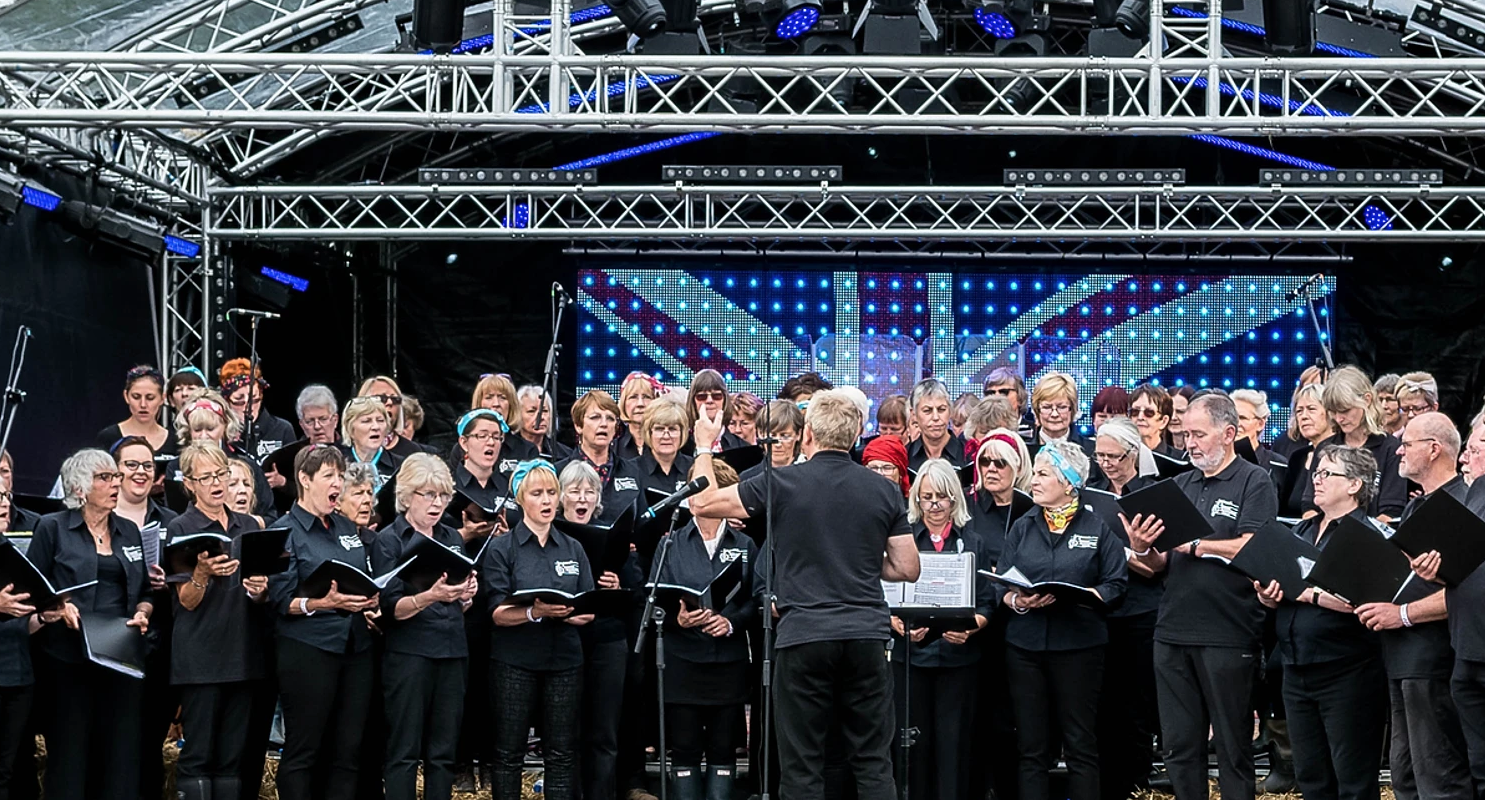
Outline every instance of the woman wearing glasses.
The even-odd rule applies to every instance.
[[[448,800],[452,795],[457,740],[464,708],[464,690],[468,658],[464,620],[479,586],[473,569],[460,581],[445,575],[421,592],[394,578],[380,594],[385,642],[382,670],[388,732],[384,775],[388,800],[415,800],[418,796],[418,764],[423,763],[423,796],[431,800]],[[449,549],[459,550],[465,542],[458,532],[440,522],[453,494],[453,479],[446,465],[431,454],[415,454],[402,463],[397,474],[396,505],[400,513],[395,522],[378,535],[371,555],[374,572],[382,575],[404,561],[415,537],[425,537]]]
[[[913,627],[894,615],[890,622],[895,635],[890,652],[896,674],[898,726],[918,727],[921,736],[910,751],[909,786],[912,796],[931,798],[958,798],[968,796],[972,758],[972,728],[978,701],[981,631],[988,623],[996,601],[989,580],[976,576],[974,627],[968,630],[945,631],[930,640],[928,627]],[[908,495],[908,514],[919,553],[975,554],[977,570],[985,560],[982,543],[968,526],[971,518],[955,467],[943,459],[930,459],[922,465]],[[911,676],[903,675],[904,659],[911,659]]]
[[[795,402],[787,400],[773,400],[768,402],[758,422],[766,428],[766,434],[776,441],[763,447],[775,470],[798,462],[801,451],[801,438],[804,422],[804,415]],[[763,473],[765,467],[761,463],[744,471],[739,477],[743,482]]]
[[[1398,519],[1407,500],[1406,480],[1398,472],[1399,459],[1397,442],[1386,434],[1381,421],[1381,410],[1375,399],[1371,380],[1359,369],[1353,366],[1343,366],[1332,372],[1323,391],[1324,405],[1338,432],[1324,443],[1352,447],[1364,447],[1371,452],[1379,467],[1373,485],[1378,487],[1366,509],[1367,514],[1386,524]],[[1305,492],[1306,509],[1313,506],[1313,484]]]
[[[1006,628],[1006,664],[1012,687],[1011,708],[1016,725],[1020,759],[1019,800],[1049,800],[1051,768],[1056,764],[1059,747],[1052,733],[1058,730],[1068,770],[1069,800],[1096,800],[1099,796],[1099,750],[1095,731],[1108,628],[1099,607],[1117,603],[1126,591],[1126,564],[1123,543],[1098,517],[1078,502],[1089,468],[1088,459],[1079,446],[1066,441],[1044,445],[1035,458],[1030,491],[1038,508],[1013,524],[997,570],[1003,573],[1013,566],[1033,582],[1062,581],[1091,589],[1087,604],[1051,595],[1009,590],[1001,600],[1013,613]]]
[[[708,416],[714,416],[721,411],[724,429],[730,422],[730,396],[723,378],[716,370],[703,369],[693,377],[688,393],[686,404],[686,410],[689,416],[688,430],[693,426],[698,413],[703,409]],[[717,441],[714,452],[721,452],[748,445],[745,441],[726,429]],[[694,452],[694,444],[690,451]]]
[[[375,399],[382,404],[386,414],[387,428],[382,448],[399,458],[405,458],[410,455],[423,451],[423,449],[409,440],[401,438],[396,433],[404,428],[403,403],[403,394],[395,380],[387,376],[374,376],[363,381],[357,396]]]
[[[862,460],[863,465],[899,486],[907,499],[910,487],[907,450],[898,437],[889,435],[879,435],[868,441],[863,449]]]
[[[131,415],[122,422],[106,427],[97,434],[97,442],[100,447],[110,447],[119,440],[126,437],[144,438],[155,451],[163,451],[174,443],[169,430],[159,422],[161,409],[165,402],[165,380],[162,374],[150,365],[139,365],[130,370],[126,374],[123,396]]]
[[[1158,385],[1146,383],[1135,387],[1130,394],[1130,406],[1129,415],[1140,435],[1143,444],[1150,452],[1173,459],[1185,460],[1186,454],[1171,445],[1171,430],[1175,420],[1173,396]]]
[[[393,453],[389,446],[391,437],[389,417],[383,404],[370,397],[357,397],[348,402],[342,414],[342,439],[340,448],[348,463],[364,463],[373,465],[378,473],[374,488],[378,492],[382,484],[395,474],[403,458]]]
[[[274,513],[272,491],[267,479],[257,461],[231,443],[241,435],[241,420],[220,395],[208,389],[194,391],[175,419],[176,437],[182,448],[194,442],[213,442],[230,457],[243,462],[253,474],[255,504],[253,512],[261,517],[270,516]]]
[[[1264,587],[1254,583],[1261,603],[1276,611],[1277,646],[1283,662],[1283,698],[1294,763],[1294,777],[1305,797],[1359,800],[1378,797],[1378,774],[1387,710],[1387,683],[1378,636],[1359,621],[1354,608],[1338,597],[1310,587],[1297,597],[1285,597],[1276,581]],[[1369,504],[1377,464],[1368,449],[1330,445],[1320,448],[1312,479],[1313,497],[1320,514],[1299,522],[1293,534],[1322,550],[1328,546],[1341,519],[1347,517],[1370,526],[1363,509]]]
[[[36,527],[27,556],[53,586],[66,587],[97,580],[96,585],[73,592],[62,607],[62,616],[36,633],[34,652],[45,655],[45,665],[38,672],[44,683],[48,709],[41,719],[48,747],[44,795],[52,800],[79,800],[95,798],[134,800],[139,796],[141,748],[142,681],[92,663],[86,655],[81,630],[81,614],[109,623],[124,620],[142,636],[148,631],[154,608],[149,598],[149,582],[138,526],[114,513],[123,476],[112,457],[102,450],[86,449],[70,457],[62,464],[61,479],[67,510],[44,516]]]
[[[756,444],[757,434],[757,416],[764,404],[761,398],[750,392],[745,391],[733,395],[729,403],[730,419],[728,430],[749,446]]]
[[[243,755],[266,749],[266,739],[249,742],[254,695],[267,673],[265,630],[259,606],[267,601],[267,576],[243,576],[233,555],[238,552],[240,535],[261,528],[255,519],[227,508],[227,485],[231,475],[229,460],[220,449],[204,443],[186,447],[179,460],[192,505],[167,527],[170,541],[208,531],[234,539],[228,553],[212,557],[202,551],[190,572],[171,576],[175,607],[169,681],[179,689],[183,726],[190,733],[180,751],[175,784],[180,800],[240,800]]]
[[[635,458],[642,452],[642,440],[639,430],[649,403],[665,392],[665,387],[658,380],[643,372],[632,372],[626,377],[621,386],[619,399],[620,419],[624,426],[615,439],[616,456],[620,459]]]
[[[641,435],[645,450],[640,457],[619,463],[613,478],[613,494],[604,504],[611,502],[621,509],[633,505],[640,512],[655,501],[654,493],[671,494],[685,484],[693,461],[691,456],[683,452],[689,438],[690,419],[680,403],[667,397],[656,400],[648,406],[641,428]]]
[[[454,488],[475,501],[456,519],[451,515],[444,523],[456,528],[466,543],[479,543],[500,528],[503,533],[514,522],[515,504],[509,496],[508,474],[500,471],[499,465],[510,458],[505,447],[513,439],[506,421],[498,411],[487,409],[474,409],[456,421],[457,449],[462,455],[462,461],[451,472]],[[506,515],[504,522],[480,509],[493,509]]]
[[[1086,458],[1090,458],[1093,451],[1093,442],[1074,429],[1073,424],[1080,414],[1078,389],[1074,378],[1067,374],[1053,371],[1045,374],[1037,381],[1032,391],[1031,401],[1036,420],[1036,426],[1029,448],[1033,456],[1044,446],[1052,442],[1068,441],[1082,449]]]

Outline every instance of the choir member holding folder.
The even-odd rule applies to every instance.
[[[665,717],[673,759],[671,797],[680,800],[728,800],[732,799],[736,757],[744,703],[748,695],[748,646],[746,630],[757,616],[751,577],[758,547],[750,537],[720,519],[694,519],[671,535],[663,566],[656,562],[650,581],[705,591],[723,571],[736,571],[738,579],[727,597],[708,591],[699,605],[686,601],[678,608],[670,608],[665,621],[667,661],[665,695]],[[718,488],[737,485],[738,475],[724,461],[713,464]],[[650,404],[643,424],[647,429],[656,418],[658,403]],[[704,754],[708,768],[704,782],[700,768]]]
[[[1013,524],[996,570],[999,575],[1014,570],[1036,583],[1055,581],[1086,588],[1090,595],[1087,603],[1013,587],[1004,593],[1003,603],[1014,612],[1006,628],[1008,674],[1012,688],[1011,709],[1017,725],[1020,755],[1019,800],[1049,800],[1051,770],[1056,765],[1058,750],[1053,731],[1058,729],[1068,770],[1068,795],[1071,800],[1096,800],[1099,794],[1099,759],[1095,729],[1108,628],[1100,609],[1092,607],[1117,604],[1126,592],[1127,578],[1123,545],[1102,520],[1078,501],[1091,465],[1080,447],[1072,442],[1047,442],[1032,462],[1031,495],[1038,507]]]
[[[463,618],[478,589],[476,573],[459,551],[464,542],[459,532],[439,522],[453,494],[453,479],[446,465],[435,455],[420,453],[409,456],[400,466],[395,485],[398,518],[378,535],[371,554],[372,566],[377,574],[388,573],[431,543],[449,550],[437,575],[427,574],[420,581],[415,573],[427,573],[414,564],[389,582],[380,594],[385,645],[382,670],[388,732],[385,765],[385,789],[388,800],[417,800],[418,762],[423,764],[423,796],[429,800],[448,800],[452,794],[457,740],[464,708],[464,688],[468,657]]]
[[[144,636],[154,607],[148,600],[149,582],[139,531],[133,523],[115,514],[122,478],[114,459],[103,450],[83,449],[62,464],[61,479],[67,510],[45,516],[37,526],[27,556],[52,586],[74,586],[96,580],[97,584],[75,591],[64,605],[63,624],[49,624],[35,635],[46,662],[41,674],[48,688],[48,711],[44,716],[44,733],[48,746],[45,795],[51,800],[78,800],[100,798],[135,800],[139,787],[142,681],[89,661],[80,627],[82,613],[104,621],[122,619]]]
[[[929,798],[959,798],[967,795],[972,762],[972,728],[978,701],[979,662],[983,653],[980,633],[989,620],[995,605],[994,591],[988,578],[975,580],[974,618],[963,629],[946,631],[914,626],[895,616],[891,620],[894,636],[891,654],[899,677],[897,685],[899,724],[919,728],[920,735],[910,752],[909,780],[911,796]],[[955,468],[942,458],[925,461],[909,493],[908,517],[919,553],[974,554],[976,565],[988,562],[979,537],[968,527],[971,517]],[[903,661],[911,659],[910,699],[904,695],[902,675]],[[911,718],[903,720],[904,699]]]
[[[1276,495],[1266,470],[1237,457],[1234,447],[1238,421],[1234,403],[1216,392],[1194,396],[1183,415],[1184,441],[1194,469],[1172,479],[1198,517],[1204,520],[1211,532],[1167,530],[1159,514],[1138,514],[1125,521],[1131,549],[1146,567],[1168,573],[1155,629],[1155,672],[1166,763],[1177,800],[1205,800],[1208,794],[1206,744],[1210,727],[1218,759],[1220,789],[1224,800],[1252,800],[1255,794],[1251,698],[1265,613],[1247,577],[1205,554],[1231,560],[1256,531],[1276,518]],[[1154,548],[1158,538],[1166,550]]]
[[[1253,583],[1264,606],[1276,609],[1277,644],[1283,665],[1283,693],[1296,780],[1306,800],[1375,800],[1379,797],[1378,775],[1386,709],[1384,704],[1386,680],[1377,636],[1360,623],[1353,607],[1339,597],[1312,586],[1297,596],[1286,597],[1278,579],[1265,584]],[[1314,502],[1321,514],[1299,522],[1292,534],[1320,551],[1325,550],[1342,519],[1349,517],[1370,526],[1364,510],[1370,502],[1376,463],[1369,450],[1328,444],[1318,452],[1312,474]],[[1248,546],[1259,546],[1261,536]]]
[[[186,447],[180,457],[180,467],[193,504],[168,525],[167,555],[173,553],[181,540],[213,533],[233,540],[228,546],[196,550],[195,557],[178,566],[187,568],[168,577],[174,588],[173,648],[171,654],[170,681],[180,689],[183,729],[188,732],[177,763],[176,786],[180,800],[239,800],[243,754],[264,751],[267,739],[249,741],[250,717],[256,684],[266,676],[264,630],[254,605],[267,602],[268,578],[264,575],[243,575],[236,554],[242,534],[260,529],[255,519],[226,508],[229,458],[216,446],[199,442]]]
[[[371,644],[367,613],[377,610],[379,597],[343,593],[333,579],[325,592],[301,588],[321,567],[335,560],[363,571],[370,570],[367,552],[354,522],[336,512],[346,463],[338,448],[314,444],[296,455],[294,471],[299,494],[294,508],[274,525],[291,529],[285,546],[290,556],[288,569],[270,578],[270,599],[277,614],[277,668],[286,737],[277,776],[278,792],[283,800],[319,798],[349,800],[355,792],[362,731],[374,689]]]
[[[1324,406],[1324,384],[1314,383],[1300,386],[1294,394],[1292,428],[1302,441],[1295,444],[1288,456],[1288,463],[1279,486],[1279,504],[1281,516],[1295,518],[1314,513],[1312,500],[1306,501],[1312,493],[1311,477],[1314,467],[1316,450],[1336,433],[1336,429]]]
[[[521,462],[510,476],[514,494],[524,518],[510,533],[493,540],[482,562],[482,581],[487,585],[493,629],[489,661],[493,722],[495,729],[494,800],[519,800],[528,733],[537,707],[542,710],[545,794],[553,800],[572,800],[576,793],[576,755],[582,690],[583,652],[578,627],[592,622],[593,615],[574,615],[572,607],[536,599],[527,604],[511,597],[522,590],[554,590],[575,595],[595,588],[588,560],[580,544],[551,525],[559,505],[560,483],[552,464],[541,460]]]
[[[463,507],[454,509],[459,515],[444,523],[456,528],[466,542],[481,540],[495,533],[497,527],[504,527],[504,521],[491,515],[486,509],[498,513],[507,507],[509,499],[509,477],[499,470],[502,452],[511,432],[503,416],[497,411],[481,408],[465,413],[455,425],[463,461],[452,468],[453,487],[469,501],[461,503]]]

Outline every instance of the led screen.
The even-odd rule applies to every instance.
[[[712,368],[723,374],[731,388],[770,398],[789,375],[813,368],[834,382],[858,385],[875,402],[893,393],[907,393],[920,376],[931,374],[947,382],[953,394],[980,392],[985,374],[1001,365],[1016,367],[1030,384],[1042,372],[1056,369],[1077,377],[1085,427],[1091,398],[1100,387],[1155,382],[1168,388],[1182,386],[1265,390],[1272,410],[1266,439],[1287,427],[1289,395],[1303,369],[1317,361],[1330,324],[1328,301],[1336,286],[1333,277],[1314,287],[1318,312],[1313,322],[1303,300],[1288,296],[1305,281],[1303,276],[1213,273],[1160,275],[1107,272],[895,272],[727,269],[709,266],[696,269],[586,268],[578,275],[578,392],[600,387],[614,393],[628,372],[645,370],[671,385],[685,384],[699,369]]]

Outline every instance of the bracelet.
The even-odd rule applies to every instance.
[[[420,612],[427,606],[420,606],[418,602],[418,595],[414,595],[410,598],[412,599],[415,610]]]
[[[1013,611],[1019,615],[1023,615],[1029,612],[1030,609],[1024,608],[1021,607],[1018,602],[1018,595],[1013,594],[1010,602],[1010,606]]]
[[[1189,552],[1193,557],[1197,556],[1197,550],[1200,542],[1200,538],[1193,540],[1190,545]]]
[[[203,592],[207,590],[207,585],[202,583],[197,582],[193,573],[189,580],[190,584]]]
[[[302,615],[307,617],[312,616],[317,612],[308,608],[308,598],[301,597],[298,604]]]
[[[1142,551],[1136,552],[1133,553],[1137,557],[1146,557],[1150,554],[1153,549],[1153,545],[1150,547],[1148,547]]]
[[[528,606],[525,610],[525,614],[528,622],[537,623],[541,621],[541,618],[534,617],[532,607]]]
[[[1404,627],[1412,627],[1414,623],[1410,619],[1408,613],[1408,604],[1405,603],[1399,606],[1399,613],[1400,619]]]

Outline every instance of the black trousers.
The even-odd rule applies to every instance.
[[[284,717],[285,741],[277,776],[278,793],[282,800],[349,800],[355,796],[362,738],[373,693],[373,658],[370,650],[357,654],[328,652],[282,636],[277,643],[278,673]],[[322,786],[316,786],[318,775],[327,782]]]
[[[1485,798],[1485,662],[1471,661],[1457,657],[1451,683],[1451,691],[1462,726],[1467,746],[1469,766],[1473,779],[1476,799]]]
[[[1155,740],[1159,729],[1154,669],[1154,630],[1157,612],[1127,617],[1110,617],[1107,622],[1109,640],[1105,652],[1102,689],[1100,693],[1097,733],[1100,762],[1100,795],[1103,800],[1126,800],[1134,791],[1147,788],[1154,755]]]
[[[630,648],[626,639],[604,642],[590,642],[585,639],[585,649],[581,736],[581,771],[582,795],[585,800],[614,800],[617,796],[617,763],[625,681]]]
[[[1393,789],[1397,800],[1467,800],[1476,796],[1470,775],[1466,743],[1459,715],[1450,692],[1450,682],[1443,679],[1420,678],[1416,679],[1389,679],[1392,731],[1389,757]]]
[[[986,630],[976,635],[984,649],[979,666],[979,696],[971,735],[974,757],[970,766],[969,797],[978,799],[993,791],[997,800],[1018,800],[1018,763],[1016,731],[1010,708],[1010,686],[1006,671],[1003,609],[993,616]]]
[[[978,687],[978,664],[955,667],[913,667],[909,673],[902,660],[893,663],[896,718],[898,731],[905,725],[918,728],[919,734],[908,755],[908,774],[895,776],[900,786],[906,777],[913,798],[956,800],[967,795],[973,742],[970,733],[977,705]],[[894,736],[896,748],[900,748],[900,737]]]
[[[527,737],[538,708],[541,712],[544,782],[544,796],[550,800],[574,800],[576,784],[576,757],[582,693],[582,668],[538,672],[499,662],[490,662],[495,758],[493,766],[493,800],[521,800],[521,775],[527,748]]]
[[[1379,657],[1357,660],[1346,660],[1310,665],[1284,665],[1283,702],[1286,711],[1296,780],[1306,800],[1376,800],[1379,796],[1378,777],[1387,711],[1384,703],[1386,680],[1385,671]]]
[[[489,671],[485,666],[489,661],[490,633],[491,622],[488,614],[466,613],[465,631],[469,654],[464,708],[456,758],[459,769],[468,769],[475,761],[488,768],[493,760],[493,742],[489,734],[490,725],[487,718],[492,702],[489,692]]]
[[[423,763],[425,800],[449,800],[452,794],[457,743],[464,709],[464,691],[467,662],[464,658],[435,659],[388,651],[383,657],[382,670],[387,727],[385,767],[385,790],[388,800],[417,800],[418,761]]]
[[[49,696],[45,732],[47,756],[44,792],[47,800],[135,800],[138,796],[140,756],[139,728],[141,715],[142,681],[89,663],[77,664],[49,660],[37,675],[44,675]]]
[[[141,746],[140,796],[151,799],[162,795],[164,790],[163,744],[181,704],[181,697],[178,688],[171,685],[170,678],[173,614],[168,592],[157,592],[155,596],[155,609],[151,618],[150,627],[156,637],[155,645],[148,655],[142,689],[140,738]]]
[[[180,687],[183,731],[186,735],[177,766],[177,780],[240,778],[241,765],[247,742],[254,687],[250,681],[232,683],[187,685]]]
[[[1104,656],[1103,647],[1064,651],[1029,651],[1008,645],[1006,651],[1007,670],[1012,688],[1011,708],[1017,727],[1020,758],[1019,793],[1021,800],[1050,800],[1050,773],[1056,764],[1059,750],[1064,753],[1068,771],[1068,797],[1072,800],[1097,800],[1099,790],[1098,753],[1096,726]],[[1061,748],[1054,741],[1054,725],[1061,733]]]
[[[356,800],[385,800],[384,780],[386,745],[389,738],[384,700],[382,671],[384,652],[384,639],[380,636],[374,636],[371,656],[371,688],[359,756],[355,794]]]
[[[1166,764],[1177,800],[1206,800],[1209,794],[1207,779],[1207,746],[1209,725],[1214,737],[1219,769],[1219,786],[1223,800],[1253,800],[1256,792],[1253,752],[1252,686],[1258,667],[1257,654],[1240,648],[1170,645],[1158,641],[1154,644],[1156,684]]]
[[[709,768],[734,766],[736,762],[737,722],[742,713],[741,705],[703,705],[667,703],[665,707],[667,730],[667,741],[673,761],[673,768],[700,767],[704,755]]]
[[[279,700],[278,681],[274,674],[261,680],[252,682],[251,689],[252,700],[247,723],[245,748],[240,762],[241,798],[253,798],[259,796],[272,724]],[[267,655],[269,664],[275,663],[274,651],[270,643]]]
[[[784,800],[812,800],[824,796],[826,740],[832,719],[837,719],[860,800],[893,800],[896,794],[890,758],[893,724],[891,675],[883,640],[848,640],[810,643],[778,649],[774,689],[780,768],[780,797]]]
[[[12,771],[18,760],[18,756],[27,731],[34,693],[33,685],[17,687],[0,687],[0,800],[11,800]]]

